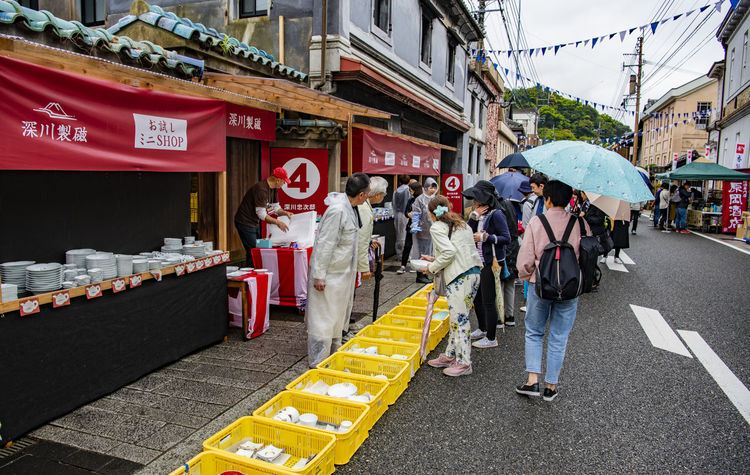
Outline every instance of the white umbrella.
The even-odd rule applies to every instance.
[[[613,219],[618,220],[630,221],[630,203],[626,201],[602,195],[592,192],[585,192],[591,204],[596,206]]]

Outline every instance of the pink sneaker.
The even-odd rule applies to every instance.
[[[459,376],[468,375],[472,374],[472,368],[471,364],[463,364],[455,362],[448,367],[443,370],[443,374],[454,377]]]
[[[448,356],[442,353],[436,358],[428,361],[427,364],[432,367],[439,368],[445,368],[449,366],[454,363],[455,359]]]

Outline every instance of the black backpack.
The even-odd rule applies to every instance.
[[[582,293],[583,275],[573,247],[568,241],[569,237],[576,222],[576,216],[571,216],[561,240],[557,240],[545,215],[538,215],[551,242],[546,246],[540,259],[536,274],[535,290],[538,297],[546,300],[563,301],[575,298]]]
[[[598,258],[600,251],[600,245],[598,240],[594,235],[587,236],[586,230],[583,218],[578,218],[580,227],[581,239],[579,249],[579,265],[582,276],[582,286],[581,293],[587,293],[591,292],[594,285],[598,285],[601,276],[601,272],[598,266]]]

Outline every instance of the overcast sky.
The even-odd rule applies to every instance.
[[[644,38],[644,82],[642,96],[642,105],[649,98],[657,99],[671,89],[707,73],[713,62],[723,59],[723,48],[716,39],[715,32],[731,6],[729,0],[723,0],[720,13],[714,10],[714,0],[502,0],[507,21],[512,25],[510,35],[515,47],[519,2],[522,31],[528,49],[588,39],[601,36],[668,18],[668,22],[657,27],[656,33],[652,35],[649,29]],[[619,35],[596,44],[596,48],[568,46],[560,49],[557,54],[534,55],[531,61],[536,71],[534,76],[526,59],[522,60],[521,73],[555,89],[595,102],[618,107],[627,91],[627,79],[631,71],[623,71],[622,65],[637,63],[636,57],[623,55],[634,52],[639,30],[621,40]],[[509,50],[505,29],[500,12],[489,12],[486,18],[486,26],[491,49]],[[492,58],[501,66],[515,71],[515,60],[504,54]],[[672,21],[673,16],[711,4],[708,10]],[[606,112],[633,127],[633,118],[613,111]],[[498,0],[487,1],[487,10],[498,9]],[[466,0],[471,10],[477,9],[478,0]],[[694,29],[696,33],[681,47],[677,48]],[[511,73],[510,85],[515,85],[515,77]],[[635,110],[633,101],[628,110]],[[660,71],[656,71],[659,64],[663,65]]]

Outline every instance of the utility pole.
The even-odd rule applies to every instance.
[[[643,60],[642,55],[643,51],[643,36],[638,37],[638,47],[637,45],[638,54],[636,92],[636,99],[635,122],[633,141],[633,157],[632,162],[634,165],[637,163],[638,145],[639,124],[640,112],[640,99],[641,91],[642,69]]]
[[[477,13],[477,22],[483,35],[485,34],[484,21],[485,18],[486,0],[479,0],[479,9]],[[484,56],[484,40],[483,36],[479,38],[478,45],[478,49],[479,53],[475,62],[475,69],[477,73],[481,75],[482,65],[480,59],[480,55]]]

